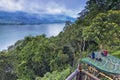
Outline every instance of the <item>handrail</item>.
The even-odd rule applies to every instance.
[[[83,73],[89,77],[95,80],[101,80],[99,79],[93,75],[83,69],[82,68],[81,73]],[[79,72],[79,70],[77,68],[73,73],[66,78],[66,80],[72,80]]]
[[[67,80],[72,80],[79,72],[79,70],[77,68],[72,74],[71,72],[71,76],[70,74],[66,79]]]

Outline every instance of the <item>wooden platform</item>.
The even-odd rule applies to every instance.
[[[120,75],[120,59],[117,58],[111,55],[109,55],[106,57],[105,57],[101,55],[101,57],[102,61],[99,61],[95,59],[93,60],[92,58],[88,57],[82,59],[82,62],[86,63],[94,67],[102,72],[109,74],[118,75]],[[99,53],[95,52],[96,58],[97,56],[97,54]]]

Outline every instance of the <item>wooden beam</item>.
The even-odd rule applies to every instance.
[[[88,72],[84,70],[82,70],[82,74],[83,73],[89,77],[95,80],[101,80]]]
[[[77,69],[69,76],[68,76],[66,80],[72,80],[79,72],[79,70]]]
[[[100,72],[94,68],[90,66],[89,69],[91,69],[97,72],[99,72],[99,74],[109,79],[110,80],[114,80],[112,78],[108,76],[101,72]]]
[[[95,80],[101,80],[99,79],[93,75],[86,71],[82,69],[82,71],[81,72],[85,74],[87,76]],[[79,72],[79,70],[75,70],[71,75],[66,78],[66,80],[72,80]]]

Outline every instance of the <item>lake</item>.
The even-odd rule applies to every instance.
[[[48,37],[53,36],[57,36],[63,29],[65,25],[64,23],[58,23],[54,24],[48,24],[34,25],[0,25],[0,51],[4,50],[2,49],[7,49],[8,47],[8,46],[12,45],[18,40],[24,39],[25,36],[31,36],[29,35],[34,36],[35,36],[39,35],[44,34]]]

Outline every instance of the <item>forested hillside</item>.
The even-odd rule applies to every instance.
[[[20,40],[15,43],[15,45],[8,47],[8,51],[4,51],[0,52],[0,80],[65,80],[65,79],[71,72],[76,66],[81,58],[84,57],[93,51],[95,51],[99,50],[99,45],[101,45],[106,49],[110,52],[108,53],[115,55],[115,56],[120,58],[120,7],[120,0],[88,0],[85,8],[81,13],[80,11],[79,16],[77,20],[73,23],[72,24],[68,21],[67,21],[63,31],[57,36],[48,38],[44,35],[40,35],[35,37],[31,36],[25,37],[24,40]]]

